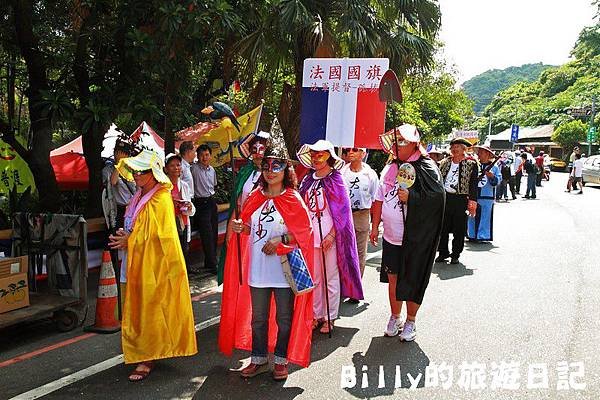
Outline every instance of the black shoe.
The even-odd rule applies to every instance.
[[[350,304],[358,304],[361,302],[357,299],[352,298],[348,298],[348,300],[346,302]]]
[[[513,195],[512,200],[516,200],[516,196],[514,196]]]
[[[531,196],[531,199],[536,199],[536,198],[535,194],[534,196]]]
[[[439,255],[435,260],[435,262],[446,262],[446,259],[451,256],[449,254],[447,255]]]
[[[528,195],[525,195],[524,197],[525,199],[529,199],[532,198]]]
[[[450,263],[451,264],[458,264],[459,262],[459,258],[457,257],[452,257]]]

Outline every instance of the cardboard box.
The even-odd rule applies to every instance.
[[[2,313],[29,306],[28,275],[27,276],[28,266],[28,260],[27,256],[12,258],[0,258],[0,313]]]
[[[0,313],[2,313],[29,306],[29,298],[27,273],[17,273],[0,279]]]
[[[13,274],[20,273],[28,273],[28,256],[20,256],[22,257],[6,258],[0,258],[0,278],[7,277]]]

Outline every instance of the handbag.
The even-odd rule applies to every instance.
[[[296,248],[288,253],[281,256],[281,264],[285,278],[293,292],[297,295],[307,293],[314,289],[314,282],[311,276],[305,260],[299,248]]]

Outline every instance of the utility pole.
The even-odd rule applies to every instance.
[[[488,136],[492,135],[491,134],[492,128],[492,122],[493,114],[490,110],[489,121],[488,132]]]

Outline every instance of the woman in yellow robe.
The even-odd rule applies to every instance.
[[[138,190],[130,202],[125,215],[125,228],[110,236],[110,247],[127,249],[127,278],[122,325],[122,344],[125,363],[140,363],[128,378],[132,381],[138,381],[147,377],[153,367],[153,360],[181,356],[190,356],[197,353],[197,348],[191,299],[184,258],[179,241],[175,220],[173,203],[170,192],[172,184],[163,171],[163,163],[157,154],[147,149],[138,155],[121,160],[117,166],[119,172],[126,180],[135,181]]]

